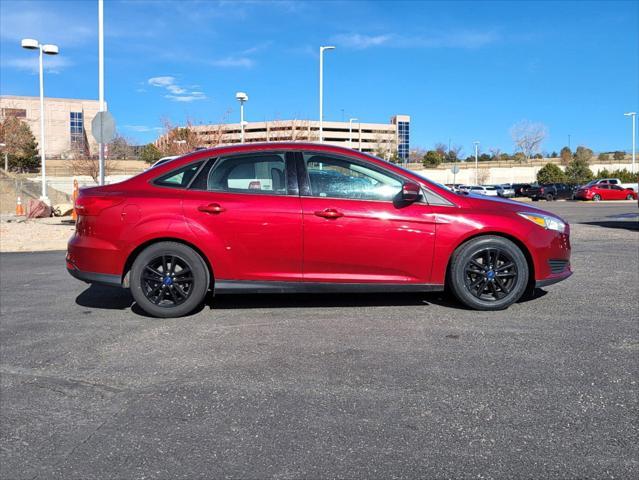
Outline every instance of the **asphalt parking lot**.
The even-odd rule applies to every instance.
[[[446,297],[438,294],[404,295],[223,296],[190,318],[162,320],[142,316],[126,290],[84,285],[65,273],[63,252],[0,255],[1,315],[0,477],[4,479],[179,478],[505,478],[636,478],[639,473],[638,383],[639,379],[639,233],[636,202],[612,203],[540,202],[540,206],[558,213],[572,224],[574,276],[502,312],[476,312],[463,309]]]

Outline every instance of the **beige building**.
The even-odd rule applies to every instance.
[[[409,140],[410,117],[406,115],[397,115],[392,117],[390,123],[386,124],[378,123],[343,122],[323,121],[323,137],[324,143],[358,150],[370,153],[376,153],[389,158],[395,154],[402,159],[408,159],[410,139]],[[262,122],[245,122],[244,142],[304,141],[319,142],[319,122],[308,120],[279,120]],[[241,142],[241,131],[239,123],[231,124],[196,125],[190,127],[197,137],[197,145],[203,147],[211,147],[219,145],[227,145]],[[168,139],[164,136],[158,139],[156,143],[160,148]]]
[[[52,98],[45,98],[45,152],[48,158],[70,158],[75,155],[95,155],[98,151],[98,146],[91,134],[91,122],[99,110],[99,102],[95,100]],[[36,139],[40,145],[40,97],[16,96],[0,96],[0,121],[9,116],[16,117],[28,123]]]

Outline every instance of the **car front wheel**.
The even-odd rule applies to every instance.
[[[634,196],[631,194],[629,194],[626,196],[626,200],[634,200]]]
[[[141,252],[135,260],[131,268],[130,281],[131,292],[138,305],[146,312],[154,317],[169,318],[184,316],[190,313],[202,304],[209,287],[209,274],[208,269],[201,256],[189,246],[175,242],[159,242],[148,247]]]
[[[521,298],[527,288],[529,276],[529,271],[526,259],[520,248],[510,240],[496,236],[482,236],[469,241],[458,248],[453,255],[449,272],[449,285],[455,295],[464,305],[477,310],[498,310],[505,309]]]
[[[594,202],[598,202],[601,201],[601,196],[599,194],[595,194],[592,198],[592,199]]]

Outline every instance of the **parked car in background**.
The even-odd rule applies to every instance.
[[[186,316],[200,306],[209,293],[269,293],[442,291],[447,287],[466,306],[480,310],[502,310],[521,298],[527,289],[553,284],[571,276],[569,227],[560,217],[528,205],[477,195],[459,195],[404,168],[355,150],[310,143],[272,143],[234,145],[195,152],[145,171],[123,182],[80,190],[75,206],[78,215],[75,233],[69,241],[65,265],[71,275],[83,281],[129,288],[139,308],[156,317]]]
[[[616,185],[621,187],[625,189],[629,188],[636,192],[639,192],[638,183],[623,183],[620,179],[616,178],[604,178],[600,179],[596,179],[589,182],[584,186],[590,186],[604,184]]]
[[[479,186],[471,186],[470,189],[470,193],[481,194],[481,195],[492,196],[498,196],[498,192],[496,187],[492,185],[481,185]]]
[[[532,185],[530,187],[524,190],[524,195],[530,198],[534,201],[538,201],[540,199],[544,199],[548,201],[551,201],[559,199],[569,199],[573,197],[573,190],[571,186],[561,183],[554,183],[550,184]]]
[[[526,195],[523,193],[525,189],[530,187],[532,185],[525,183],[516,183],[511,185],[513,189],[515,194],[513,195],[516,197],[522,197]]]
[[[624,188],[618,185],[613,185],[605,183],[601,183],[599,184],[587,185],[579,188],[575,191],[574,196],[575,199],[586,200],[591,200],[597,202],[603,200],[637,200],[637,192],[630,188]]]
[[[169,156],[161,158],[154,163],[152,164],[150,168],[153,168],[158,166],[175,159],[179,157],[180,156]]]
[[[501,185],[496,185],[498,196],[505,198],[511,198],[515,196],[515,192],[511,185],[509,184],[503,184]]]

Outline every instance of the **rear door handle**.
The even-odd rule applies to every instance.
[[[336,219],[344,216],[344,214],[337,210],[332,208],[327,208],[327,209],[319,211],[315,211],[315,215],[321,217],[328,219]]]
[[[217,214],[221,213],[225,211],[225,208],[221,207],[220,205],[216,203],[212,203],[212,204],[205,205],[201,205],[198,207],[198,211],[210,214]]]

